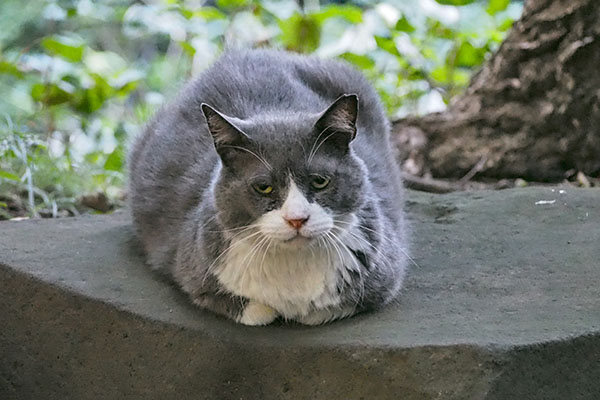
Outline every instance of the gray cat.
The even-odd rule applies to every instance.
[[[377,96],[363,76],[345,63],[267,50],[227,52],[210,68],[189,84],[173,103],[164,107],[136,140],[130,154],[130,197],[135,227],[152,267],[171,276],[197,305],[251,326],[269,324],[278,317],[306,324],[319,324],[385,305],[399,293],[408,259],[401,179],[390,148],[389,125]]]

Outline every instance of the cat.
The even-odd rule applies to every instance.
[[[241,50],[225,52],[212,66],[185,87],[173,102],[158,112],[132,146],[129,156],[129,193],[134,225],[152,267],[170,276],[197,305],[247,325],[266,325],[279,318],[315,325],[381,307],[396,298],[402,286],[408,259],[408,235],[403,210],[403,190],[399,171],[392,154],[388,122],[377,94],[362,74],[343,61],[326,60],[275,50]]]

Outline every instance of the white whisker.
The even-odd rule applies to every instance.
[[[219,254],[207,269],[206,269],[202,283],[204,285],[207,278],[212,272],[213,268],[217,267],[217,262],[224,256],[230,252],[231,250],[245,241],[251,238],[261,234],[262,232],[258,231],[240,239],[235,239],[235,237],[245,232],[239,233],[232,238],[229,246]]]
[[[319,144],[315,150],[313,154],[313,157],[309,160],[309,164],[310,164],[312,160],[318,151],[321,146],[331,137],[337,133],[335,131],[324,138]]]
[[[393,246],[404,254],[416,267],[421,268],[421,266],[407,253],[405,249],[399,247],[397,243],[386,237],[383,234],[365,226],[362,224],[357,224],[355,225],[346,221],[338,220],[333,219],[335,223],[344,223],[350,225],[355,226],[373,233],[378,236],[378,239],[383,241]]]
[[[221,147],[225,147],[234,148],[240,150],[245,151],[253,155],[270,170],[273,170],[272,166],[268,163],[265,159],[254,152],[246,148],[240,146],[228,145],[224,145]]]
[[[353,262],[356,270],[361,278],[362,278],[362,270],[360,265],[348,247],[343,243],[339,237],[332,232],[329,233],[333,236],[334,241],[337,241],[348,254]],[[360,291],[354,306],[356,307],[363,298],[364,296],[364,279],[359,280],[360,286]]]
[[[320,138],[323,133],[324,133],[334,125],[329,125],[322,130],[317,137],[314,142],[310,152],[309,155],[307,163],[310,165],[311,162],[318,149],[319,148],[315,149],[315,147],[319,141]]]

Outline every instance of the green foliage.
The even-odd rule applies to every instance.
[[[506,10],[510,3],[510,0],[490,0],[488,6],[486,10],[488,14],[493,15],[497,14],[499,12]]]
[[[68,38],[69,37],[48,37],[41,40],[41,45],[48,53],[60,56],[71,62],[78,62],[82,60],[85,48],[84,44],[78,42]]]
[[[477,0],[435,0],[439,3],[445,5],[461,6],[473,3]]]
[[[290,18],[280,21],[279,26],[281,30],[281,40],[284,46],[290,50],[305,53],[310,53],[317,49],[320,43],[321,31],[321,26],[317,19],[312,15],[304,15],[299,13],[295,13]]]
[[[216,0],[213,6],[201,6],[201,2],[190,0],[159,0],[143,3],[132,0],[34,0],[30,1],[2,0],[0,8],[0,103],[0,217],[8,207],[7,194],[23,197],[27,213],[53,215],[64,209],[76,214],[77,196],[100,189],[114,199],[122,195],[127,144],[158,106],[173,96],[183,82],[204,69],[217,57],[226,44],[241,47],[271,47],[344,59],[363,71],[378,90],[391,117],[440,110],[466,86],[470,77],[499,45],[522,6],[518,0],[440,0],[423,2],[419,0],[389,0],[385,3],[364,0],[341,5],[306,1],[304,10],[293,0]]]

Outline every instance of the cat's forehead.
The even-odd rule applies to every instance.
[[[313,125],[312,121],[306,121],[301,118],[279,118],[255,122],[244,127],[244,132],[251,138],[253,143],[264,158],[273,164],[273,167],[279,169],[294,169],[299,167],[308,159],[311,149],[313,134]]]
[[[283,182],[288,175],[301,176],[320,171],[326,172],[335,170],[341,160],[326,154],[325,147],[319,146],[318,132],[315,131],[315,124],[319,117],[318,114],[295,112],[273,114],[261,114],[249,119],[239,121],[238,126],[252,140],[251,150],[256,152],[256,157],[250,158],[250,163],[244,172],[245,176],[267,174],[273,177],[279,177]]]
[[[247,135],[262,145],[275,144],[281,144],[287,141],[291,144],[295,142],[298,143],[309,137],[314,129],[314,125],[318,117],[316,114],[297,112],[289,112],[287,113],[267,113],[257,115],[243,122],[241,127]]]

